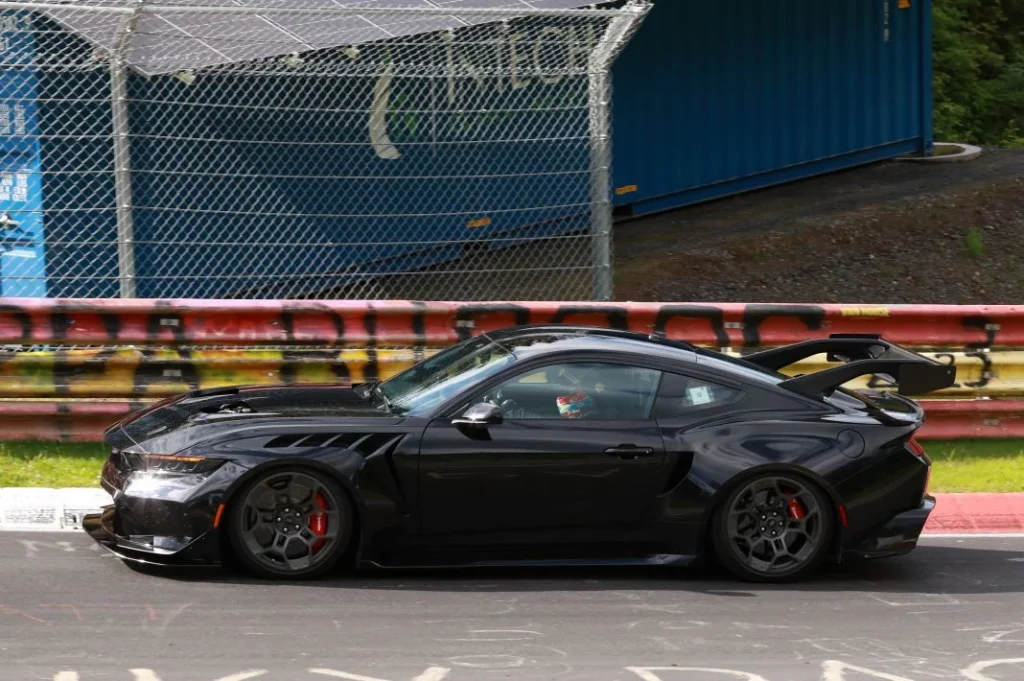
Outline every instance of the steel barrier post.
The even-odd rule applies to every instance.
[[[629,12],[613,19],[591,55],[589,71],[589,112],[590,116],[589,135],[591,187],[591,232],[594,244],[594,300],[611,300],[613,293],[611,175],[611,98],[612,92],[611,65],[652,6],[648,0],[632,0],[625,8]]]
[[[110,63],[112,124],[117,233],[119,292],[122,298],[136,298],[136,279],[132,190],[130,135],[127,85],[128,69],[126,56],[141,12],[142,0],[140,0],[134,12],[126,16],[120,24]]]

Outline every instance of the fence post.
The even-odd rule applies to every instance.
[[[592,53],[589,70],[589,114],[591,198],[591,232],[594,244],[594,299],[604,301],[613,297],[612,247],[611,158],[611,97],[612,93],[611,66],[631,35],[639,26],[651,6],[649,0],[632,0],[625,8],[629,13],[612,19],[604,34]]]
[[[117,233],[119,291],[121,298],[136,298],[135,262],[131,164],[130,133],[127,84],[128,68],[126,56],[141,12],[142,0],[139,0],[134,12],[125,16],[118,29],[118,34],[111,56],[110,66],[113,148]]]

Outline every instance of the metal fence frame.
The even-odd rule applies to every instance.
[[[111,117],[113,125],[114,184],[116,197],[117,271],[120,298],[135,298],[137,289],[132,186],[132,150],[127,83],[129,68],[126,58],[139,19],[146,14],[223,14],[368,16],[406,14],[424,16],[478,15],[499,20],[527,17],[580,18],[614,16],[588,59],[589,143],[590,164],[591,232],[594,244],[593,299],[603,301],[612,300],[613,281],[611,169],[612,163],[611,122],[612,64],[651,8],[651,0],[628,0],[619,8],[546,9],[460,8],[456,10],[440,8],[346,7],[319,8],[151,4],[144,0],[130,0],[130,6],[0,1],[0,10],[66,11],[107,13],[121,17],[116,40],[109,55]]]

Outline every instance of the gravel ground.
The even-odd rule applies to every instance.
[[[987,149],[977,161],[955,164],[883,163],[619,224],[616,229],[616,299],[641,301],[937,303],[1016,303],[1024,299],[1024,150]]]

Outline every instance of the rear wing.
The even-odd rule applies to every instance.
[[[770,370],[778,370],[817,354],[826,353],[830,362],[841,361],[845,363],[835,367],[785,380],[779,385],[793,391],[812,396],[823,395],[858,377],[879,374],[896,384],[898,393],[902,395],[921,395],[953,386],[956,376],[956,367],[937,362],[910,350],[884,340],[878,335],[859,335],[833,334],[827,339],[813,340],[759,352],[743,357],[747,361]]]

